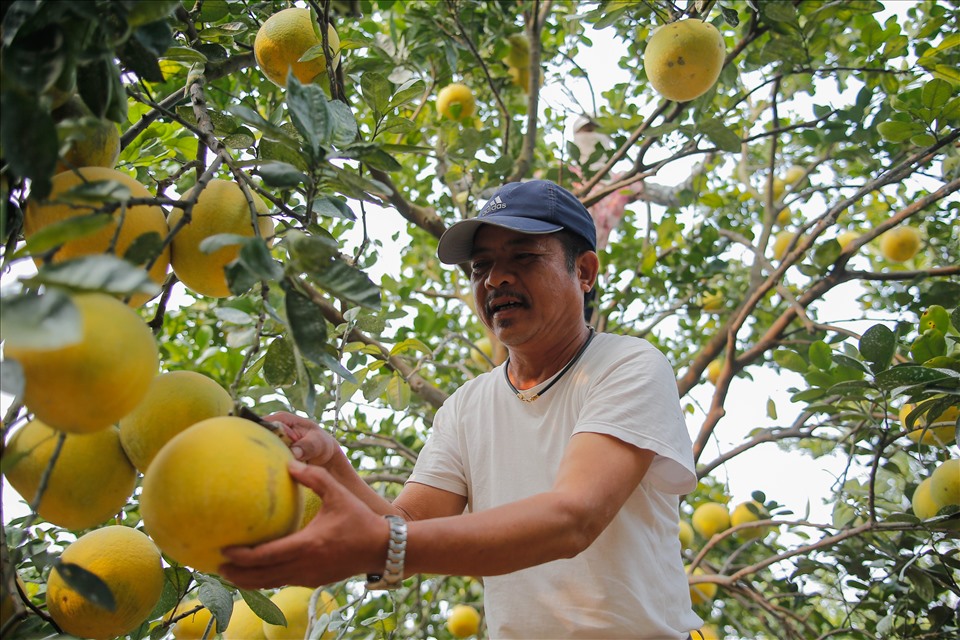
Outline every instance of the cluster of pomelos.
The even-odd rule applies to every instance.
[[[32,418],[13,433],[4,450],[4,476],[45,522],[79,533],[49,574],[46,591],[47,612],[63,631],[82,638],[111,638],[132,632],[155,611],[165,584],[164,560],[214,574],[223,560],[221,548],[267,541],[300,529],[320,510],[320,499],[292,479],[286,468],[293,456],[278,434],[255,422],[234,416],[235,400],[219,383],[202,374],[186,370],[162,371],[156,339],[137,309],[157,293],[171,270],[189,290],[206,297],[231,296],[225,268],[240,254],[238,245],[207,238],[223,234],[270,239],[275,227],[266,203],[253,189],[232,180],[214,179],[195,186],[168,215],[145,186],[115,167],[120,151],[117,125],[92,118],[78,98],[70,98],[57,113],[63,129],[61,160],[48,197],[29,201],[24,218],[24,237],[38,265],[109,254],[125,258],[144,269],[154,284],[124,301],[100,292],[73,293],[62,296],[74,331],[57,344],[32,342],[29,336],[5,337],[4,358],[21,366],[24,385],[21,401]],[[253,45],[263,72],[272,81],[285,85],[288,68],[304,83],[324,73],[327,60],[307,9],[288,9],[266,20]],[[304,637],[310,589],[289,587],[271,596],[288,620],[287,628],[264,623],[239,599],[226,638]],[[191,638],[190,625],[207,621],[211,613],[194,603],[181,604],[164,618],[178,637]],[[107,590],[106,600],[78,587],[71,564],[91,572]],[[122,525],[115,519],[133,497],[138,481],[142,488],[137,497],[143,528]],[[330,594],[321,593],[320,608],[331,613],[338,605]],[[340,42],[332,28],[327,39],[336,57]]]

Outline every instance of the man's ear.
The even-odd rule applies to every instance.
[[[582,253],[578,256],[576,273],[579,281],[584,292],[591,290],[595,284],[599,270],[599,257],[594,251],[587,251]]]

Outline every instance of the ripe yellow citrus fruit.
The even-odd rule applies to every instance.
[[[706,372],[708,381],[715,385],[718,380],[723,367],[723,362],[720,360],[713,360],[708,364]]]
[[[695,509],[691,518],[691,524],[695,531],[702,537],[706,539],[710,539],[716,534],[725,530],[730,527],[730,515],[726,506],[717,502],[709,502],[700,505]]]
[[[902,263],[914,257],[919,251],[921,244],[920,232],[916,228],[909,226],[899,226],[884,232],[879,239],[880,251],[884,258],[892,262]]]
[[[718,587],[716,583],[699,583],[695,584],[691,584],[689,588],[691,600],[694,605],[704,604],[712,601],[716,595]],[[692,575],[706,575],[706,573],[699,565],[692,573]]]
[[[86,166],[115,167],[120,153],[120,134],[117,124],[109,120],[94,117],[79,96],[75,96],[52,114],[57,121],[57,131],[62,150],[61,159],[57,166],[57,173]]]
[[[725,47],[722,35],[713,25],[698,19],[686,19],[664,25],[655,30],[644,51],[643,64],[648,77],[654,89],[662,96],[670,100],[681,102],[692,100],[706,93],[714,84],[718,78],[724,62]]]
[[[46,598],[49,614],[63,631],[82,638],[104,639],[124,635],[134,630],[150,615],[159,600],[165,580],[160,553],[152,541],[138,529],[117,525],[94,530],[80,537],[66,548],[61,557],[62,562],[75,564],[94,574],[108,586],[115,602],[115,610],[111,612],[95,604],[66,584],[57,570],[52,570],[48,581]]]
[[[717,313],[723,310],[725,297],[722,291],[709,291],[701,296],[701,300],[702,310],[707,313]]]
[[[52,224],[80,216],[92,214],[106,203],[86,200],[82,202],[71,202],[65,192],[85,182],[116,181],[129,190],[131,198],[152,198],[153,196],[144,186],[128,175],[109,167],[83,167],[73,171],[66,171],[53,176],[51,193],[45,201],[28,200],[23,226],[25,239],[29,240],[40,230]],[[157,234],[158,245],[170,233],[163,211],[159,206],[143,204],[126,207],[119,207],[112,212],[113,221],[93,233],[65,242],[54,255],[54,262],[87,255],[104,254],[112,247],[115,255],[123,257],[132,244],[146,234]],[[169,248],[165,247],[149,269],[150,278],[158,284],[162,284],[169,266],[170,256]],[[138,294],[131,299],[131,306],[139,306],[151,298],[146,294]]]
[[[267,640],[301,640],[306,637],[307,625],[309,621],[309,608],[310,600],[314,590],[308,587],[296,586],[288,586],[277,591],[270,599],[283,613],[287,622],[286,626],[274,625],[264,622],[262,627]],[[338,606],[333,596],[325,591],[321,591],[317,603],[314,619],[318,619],[324,613],[332,613],[336,611]],[[323,633],[321,639],[326,640],[335,636],[334,631]]]
[[[786,226],[791,221],[792,217],[792,211],[787,207],[783,207],[777,215],[776,219],[776,223],[780,226]]]
[[[930,476],[930,496],[933,502],[937,505],[938,509],[950,506],[960,505],[960,458],[948,460],[940,464]]]
[[[682,549],[688,549],[692,548],[694,540],[694,532],[692,527],[686,520],[681,520],[679,523],[680,528],[679,537]]]
[[[223,640],[265,640],[266,636],[263,628],[264,622],[250,607],[244,599],[234,601],[233,611],[226,629],[222,634]]]
[[[956,434],[955,422],[960,411],[957,407],[950,407],[931,423],[922,417],[914,423],[918,427],[908,432],[907,437],[915,443],[930,445],[947,446],[954,442]],[[916,405],[905,403],[899,411],[899,419],[905,428],[907,425],[906,418]]]
[[[803,167],[797,166],[791,166],[786,172],[784,176],[784,181],[788,184],[796,184],[806,175],[806,171]]]
[[[183,370],[162,373],[154,378],[141,402],[127,415],[120,420],[119,427],[120,441],[131,462],[142,472],[146,471],[150,463],[162,446],[175,435],[196,423],[209,418],[229,415],[234,407],[233,399],[217,382],[200,373]]]
[[[212,618],[212,614],[208,609],[204,608],[194,611],[197,607],[202,605],[198,598],[191,598],[181,603],[164,618],[168,621],[179,618],[173,627],[173,635],[176,640],[199,640],[203,637]],[[215,621],[207,638],[216,636]]]
[[[731,513],[730,519],[733,526],[768,518],[769,516],[761,503],[752,500],[737,505]],[[768,527],[754,527],[741,530],[736,535],[741,538],[746,539],[751,539],[763,536],[767,531]]]
[[[848,245],[854,240],[859,237],[860,234],[854,231],[845,231],[837,236],[837,241],[843,251]]]
[[[528,37],[523,33],[514,33],[507,37],[509,47],[507,56],[504,58],[504,62],[510,67],[515,68],[523,68],[529,66],[530,58],[530,43]]]
[[[796,235],[796,232],[786,231],[781,231],[776,235],[773,247],[773,255],[776,260],[781,260],[785,257],[788,247]]]
[[[316,24],[307,8],[288,8],[274,14],[264,22],[258,31],[254,41],[254,52],[256,60],[263,74],[271,81],[282,88],[286,86],[288,73],[292,72],[300,83],[309,84],[326,72],[326,57],[323,53],[308,60],[300,60],[310,48],[323,44]],[[328,25],[328,45],[331,51],[335,68],[339,62],[340,48],[339,36],[332,25]]]
[[[137,312],[116,299],[103,293],[76,294],[71,298],[79,311],[82,335],[80,341],[59,348],[41,349],[15,345],[7,341],[4,354],[22,365],[25,381],[24,403],[40,421],[53,428],[72,433],[91,433],[111,426],[133,409],[145,395],[151,381],[157,374],[159,359],[158,350],[153,334]]]
[[[919,483],[911,499],[911,504],[913,512],[919,519],[924,520],[934,517],[940,509],[932,498],[930,488],[931,478],[927,477]]]
[[[719,640],[720,637],[715,627],[711,625],[706,625],[698,631],[692,631],[691,636],[692,640]]]
[[[224,246],[211,253],[204,253],[199,246],[206,238],[219,234],[234,234],[247,237],[255,236],[250,207],[241,187],[231,180],[213,179],[205,186],[192,210],[191,221],[178,230],[176,228],[185,213],[182,209],[174,209],[168,219],[170,230],[176,230],[172,243],[171,261],[174,272],[187,288],[201,295],[220,298],[229,296],[230,292],[224,268],[239,256],[239,245]],[[273,238],[274,224],[266,204],[256,193],[250,192],[257,214],[257,222],[260,236],[266,239]],[[193,198],[196,190],[192,190],[187,198]]]
[[[257,544],[283,536],[295,530],[301,517],[300,490],[286,468],[293,455],[276,435],[251,421],[236,417],[216,417],[199,422],[173,437],[161,448],[144,475],[140,506],[145,528],[160,548],[173,559],[182,564],[204,572],[214,573],[225,560],[220,550],[228,546]]]
[[[39,515],[48,522],[68,529],[83,530],[102,524],[118,512],[133,493],[136,480],[136,471],[121,448],[117,429],[110,427],[90,434],[67,434],[46,486],[38,508]],[[34,419],[15,433],[4,452],[5,474],[11,485],[29,504],[33,502],[56,446],[60,432]]]
[[[301,517],[297,529],[303,529],[319,512],[322,506],[322,499],[311,489],[300,484],[301,498],[303,506]]]
[[[475,99],[472,90],[462,83],[451,83],[443,88],[439,93],[437,99],[437,111],[446,118],[456,121],[463,121],[471,117],[475,111]]]
[[[472,606],[464,604],[458,604],[453,606],[447,619],[446,624],[448,630],[455,638],[466,638],[478,634],[481,618],[479,612]]]

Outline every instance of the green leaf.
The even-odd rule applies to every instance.
[[[286,626],[287,622],[285,616],[278,606],[274,603],[266,596],[258,591],[239,589],[240,595],[254,613],[262,620],[270,624],[281,626]]]
[[[211,613],[216,620],[216,633],[222,633],[229,623],[233,610],[233,598],[230,591],[217,580],[203,574],[197,573],[196,578],[200,584],[198,592],[198,599]]]
[[[946,309],[940,305],[931,305],[921,313],[919,324],[919,331],[923,331],[931,329],[935,329],[945,334],[949,330],[950,322],[950,316]]]
[[[356,216],[345,201],[340,198],[329,196],[322,196],[315,199],[312,204],[311,210],[320,215],[331,218],[350,220],[356,220]]]
[[[116,610],[116,604],[114,596],[109,587],[99,576],[79,565],[72,563],[67,563],[57,558],[54,564],[54,569],[71,589],[82,595],[85,599],[97,606],[111,613]]]
[[[270,139],[278,142],[282,142],[293,148],[297,148],[299,144],[291,135],[280,126],[272,123],[263,118],[258,112],[243,105],[232,105],[227,108],[227,111],[265,135]]]
[[[0,120],[0,146],[3,150],[4,163],[9,165],[9,169],[14,175],[28,178],[32,181],[31,190],[31,197],[39,199],[48,196],[51,186],[50,180],[56,165],[59,145],[55,125],[48,109],[44,109],[34,97],[5,89],[0,94],[0,110],[4,116]]]
[[[322,151],[322,146],[330,144],[334,124],[328,109],[326,96],[321,88],[314,84],[303,85],[297,81],[295,77],[291,76],[287,88],[287,103],[291,119],[297,130],[304,138],[309,156],[316,161],[322,160],[326,153]]]
[[[94,254],[42,266],[36,275],[27,281],[34,285],[42,284],[83,290],[98,291],[125,296],[138,293],[154,296],[160,293],[161,288],[150,277],[146,270],[123,259],[109,254]]]
[[[418,351],[428,356],[432,356],[432,350],[421,341],[415,338],[409,338],[399,342],[392,347],[390,351],[390,356],[402,355],[412,351],[414,352]]]
[[[936,78],[924,84],[921,95],[921,102],[923,106],[932,111],[937,112],[941,111],[948,101],[956,95],[956,91],[950,83],[941,79]],[[927,123],[932,123],[932,120]]]
[[[313,272],[311,274],[321,286],[335,296],[349,301],[371,310],[379,310],[381,302],[379,289],[364,272],[336,258],[332,258]]]
[[[824,342],[819,340],[811,343],[808,352],[808,356],[812,364],[823,371],[827,371],[831,368],[833,363],[832,356],[832,349]]]
[[[263,373],[265,381],[272,387],[284,387],[296,383],[296,362],[294,350],[285,337],[279,336],[272,341],[267,349],[263,365]]]
[[[386,77],[376,72],[366,72],[361,77],[361,93],[364,100],[367,104],[374,112],[377,117],[386,112],[389,107],[392,89],[392,85]]]
[[[287,280],[282,280],[281,285],[286,294],[285,303],[287,320],[294,342],[301,354],[308,359],[318,364],[323,364],[325,360],[327,339],[327,328],[322,311],[313,301]]]
[[[882,371],[876,375],[875,381],[883,389],[893,389],[899,387],[909,387],[917,385],[933,383],[947,380],[951,377],[937,370],[915,365],[902,365]]]
[[[283,267],[273,258],[265,241],[261,238],[254,237],[246,240],[241,246],[238,258],[240,263],[258,279],[269,281],[277,281],[283,277]]]
[[[408,383],[395,371],[389,381],[385,392],[388,404],[393,410],[398,411],[405,409],[409,405],[410,397],[410,388]]]
[[[25,253],[36,256],[69,241],[88,236],[111,224],[115,220],[110,213],[94,213],[87,215],[82,215],[55,222],[43,228],[31,235],[25,246]]]
[[[709,119],[704,121],[700,125],[700,130],[721,150],[731,152],[738,152],[741,147],[741,139],[735,132],[727,127],[719,119]]]
[[[426,85],[420,78],[414,78],[401,85],[394,94],[386,106],[386,110],[391,110],[403,105],[423,93]]]
[[[309,177],[294,166],[285,162],[271,161],[261,165],[257,173],[263,178],[265,184],[271,187],[278,188],[294,188],[310,182]]]
[[[358,139],[359,132],[355,117],[353,112],[348,105],[338,100],[328,102],[328,108],[333,128],[331,136],[331,141],[334,146],[341,148],[353,143]]]
[[[885,369],[890,363],[895,353],[896,345],[896,336],[887,326],[878,324],[870,327],[864,332],[859,341],[859,350],[862,356],[869,362],[876,365],[875,369]]]
[[[809,369],[808,364],[804,358],[794,351],[786,349],[779,349],[773,353],[774,361],[782,367],[800,373],[804,373]]]
[[[878,123],[877,129],[881,136],[886,140],[893,143],[901,143],[922,132],[924,126],[917,122],[907,122],[896,120]]]
[[[792,3],[784,1],[770,2],[760,2],[759,5],[763,17],[771,21],[780,22],[792,22],[796,20],[796,9]]]

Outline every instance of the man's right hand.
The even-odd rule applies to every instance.
[[[314,422],[287,412],[278,412],[265,417],[265,420],[281,424],[285,433],[290,440],[290,449],[296,459],[307,464],[326,467],[342,452],[338,443],[332,435],[327,432]]]

